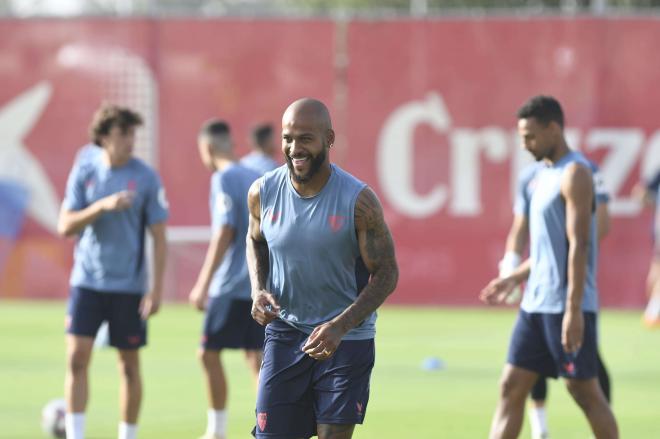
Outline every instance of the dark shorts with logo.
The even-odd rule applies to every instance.
[[[260,375],[256,409],[256,426],[252,434],[257,438],[281,439],[308,438],[316,434],[316,424],[363,424],[368,402],[370,377],[375,358],[374,339],[342,341],[334,355],[327,361],[317,361],[302,352],[301,348],[306,342],[308,335],[280,321],[267,325],[262,366]]]
[[[538,373],[542,376],[555,378],[559,376],[575,379],[590,379],[596,377],[598,373],[597,346],[597,317],[595,312],[583,312],[584,320],[584,332],[582,345],[578,353],[568,354],[564,351],[561,341],[563,313],[556,314],[544,313],[530,313],[520,310],[512,335],[507,360],[509,364]]]
[[[201,345],[206,350],[220,350],[226,348],[253,350],[263,350],[264,338],[264,327],[258,324],[252,317],[251,313],[252,301],[227,298],[220,296],[209,299],[204,325]]]
[[[79,287],[71,287],[67,316],[67,333],[79,336],[94,337],[103,321],[108,321],[110,345],[123,350],[136,349],[146,345],[147,337],[146,322],[140,317],[139,306],[143,297],[142,293],[110,292],[105,292]]]

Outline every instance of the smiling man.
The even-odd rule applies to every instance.
[[[368,186],[330,162],[329,156],[335,137],[329,113],[325,105],[318,100],[306,98],[292,103],[285,111],[282,121],[282,149],[287,165],[270,172],[253,184],[248,195],[250,218],[247,241],[248,264],[252,288],[252,315],[257,322],[267,327],[257,401],[257,421],[254,433],[257,438],[308,438],[316,434],[322,439],[350,439],[355,425],[363,423],[369,396],[369,381],[374,362],[375,311],[396,286],[398,273],[392,238],[383,217],[382,208],[374,193]]]

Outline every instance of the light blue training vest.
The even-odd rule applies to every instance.
[[[522,310],[531,313],[561,313],[565,310],[567,294],[567,277],[568,243],[566,231],[566,207],[560,191],[561,181],[564,171],[569,164],[577,162],[590,169],[590,164],[582,154],[572,151],[567,154],[552,166],[540,169],[537,175],[531,201],[529,215],[531,271],[521,306]],[[587,259],[587,268],[582,305],[582,311],[596,312],[598,308],[598,297],[596,283],[597,255],[598,248],[594,203],[591,208],[592,212]]]
[[[288,169],[286,165],[264,175],[260,190],[261,212],[261,230],[269,246],[269,269],[268,289],[276,298],[281,308],[280,316],[283,321],[306,333],[311,333],[315,327],[334,318],[354,302],[365,283],[364,266],[361,262],[354,220],[356,199],[366,185],[333,164],[329,180],[320,192],[314,196],[305,198],[298,194],[291,183]],[[364,322],[344,335],[343,340],[357,340],[374,338],[376,313],[372,313]]]

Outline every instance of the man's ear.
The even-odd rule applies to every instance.
[[[334,130],[330,129],[328,129],[326,133],[326,137],[328,144],[330,148],[333,146],[335,139],[335,134]]]

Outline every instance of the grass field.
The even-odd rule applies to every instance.
[[[372,378],[371,398],[365,423],[356,429],[355,438],[433,438],[466,439],[485,438],[496,401],[498,380],[515,314],[514,310],[385,307],[381,312],[378,325],[376,366]],[[64,370],[63,303],[0,301],[0,438],[35,439],[43,437],[39,427],[40,409],[49,399],[61,396]],[[196,439],[205,427],[205,394],[195,354],[201,317],[187,306],[168,304],[150,324],[150,346],[142,352],[145,396],[140,425],[140,439]],[[638,312],[604,311],[600,321],[603,356],[612,376],[614,405],[623,438],[644,439],[660,438],[660,331],[652,332],[641,328]],[[91,400],[88,410],[87,431],[89,439],[111,439],[116,437],[118,381],[113,350],[95,352],[91,373]],[[237,352],[227,352],[224,358],[230,381],[229,416],[229,438],[248,438],[253,422],[253,389],[241,355]],[[549,424],[554,439],[586,439],[590,437],[586,423],[560,382],[550,381]],[[420,367],[424,359],[433,356],[442,359],[445,365],[441,370],[425,371]],[[521,438],[530,438],[526,424]]]

